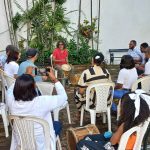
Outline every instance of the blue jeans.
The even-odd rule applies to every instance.
[[[129,90],[119,89],[115,89],[114,92],[113,98],[115,99],[119,99],[117,100],[121,99],[123,95],[129,92]],[[117,106],[113,101],[112,105],[112,109],[113,111],[117,111]]]
[[[123,95],[129,92],[129,90],[120,89],[116,89],[114,90],[114,94],[113,98],[120,99],[121,99]]]
[[[55,132],[56,137],[58,135],[60,135],[62,128],[62,124],[58,121],[53,121],[53,125]]]

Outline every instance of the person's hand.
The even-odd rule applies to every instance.
[[[42,80],[45,81],[49,78],[46,76],[42,76]]]
[[[36,67],[30,66],[26,68],[26,72],[24,73],[32,75],[34,77],[36,76],[32,74],[34,73],[32,73],[35,68]]]
[[[50,68],[50,72],[47,72],[48,75],[51,81],[55,83],[58,81],[56,77],[55,76],[54,72],[52,68]]]

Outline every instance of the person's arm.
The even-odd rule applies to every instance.
[[[12,64],[13,74],[15,76],[12,76],[16,79],[18,76],[19,65],[17,63],[13,63],[15,64]]]
[[[67,99],[68,98],[65,90],[61,83],[58,81],[53,72],[52,69],[51,70],[48,74],[51,80],[55,85],[56,90],[57,94],[58,95],[44,96],[40,96],[41,100],[41,102],[44,108],[50,111],[51,111],[59,107],[63,106],[63,105]]]
[[[123,133],[123,124],[121,124],[117,130],[113,135],[110,140],[111,144],[114,145],[118,144],[120,140]]]
[[[117,82],[115,88],[116,89],[122,89],[123,87],[124,80],[125,76],[124,70],[122,68],[119,72]]]

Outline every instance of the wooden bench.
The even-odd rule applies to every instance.
[[[117,58],[121,58],[123,56],[118,57],[120,56],[115,56],[114,53],[119,53],[124,52],[124,53],[128,51],[130,49],[109,49],[110,57],[110,64],[113,64],[114,63],[114,59]]]

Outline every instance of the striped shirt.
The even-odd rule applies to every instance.
[[[111,81],[111,78],[109,73],[108,70],[104,69],[103,69],[99,66],[93,65],[95,66],[88,68],[90,69],[87,69],[82,73],[78,83],[78,86],[81,87],[86,88],[88,86],[92,84],[106,82]]]

